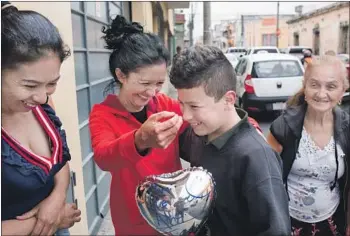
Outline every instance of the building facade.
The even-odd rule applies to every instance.
[[[329,50],[331,50],[337,53],[349,53],[349,12],[350,6],[349,2],[338,2],[308,13],[304,14],[292,19],[287,22],[289,31],[288,40],[290,46],[304,46],[311,47],[316,55],[322,54]]]
[[[175,33],[175,47],[180,47],[183,49],[185,46],[185,26],[186,24],[185,15],[183,12],[183,10],[177,10],[175,13],[175,29],[174,27]]]
[[[287,20],[291,19],[293,15],[279,15],[279,26],[280,32],[279,36],[277,36],[277,19],[276,15],[242,15],[240,24],[243,26],[240,32],[243,33],[243,41],[244,47],[264,46],[276,46],[279,48],[284,48],[288,47],[288,29]],[[277,37],[278,37],[278,46],[277,43]]]
[[[226,27],[222,24],[215,24],[212,31],[212,44],[217,47],[224,51],[226,51],[227,47],[227,38],[223,35],[225,35]]]
[[[174,48],[174,16],[173,12],[175,8],[187,8],[190,2],[131,2],[124,1],[120,2],[13,2],[15,6],[22,10],[33,10],[42,14],[52,21],[55,26],[59,29],[64,41],[71,50],[72,54],[61,66],[61,77],[55,94],[52,96],[56,111],[62,122],[67,134],[67,139],[72,158],[70,162],[71,174],[71,181],[67,201],[76,202],[82,213],[81,221],[70,229],[72,235],[96,235],[103,218],[109,210],[109,191],[111,178],[110,174],[101,170],[94,162],[88,125],[88,117],[93,105],[103,101],[105,87],[112,79],[108,67],[108,62],[111,51],[104,48],[104,42],[101,38],[102,34],[101,29],[109,23],[118,14],[125,16],[129,20],[140,22],[144,27],[145,31],[156,33],[173,54]]]

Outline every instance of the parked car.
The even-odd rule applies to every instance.
[[[294,95],[297,91],[301,89],[304,71],[304,69],[299,59],[294,56],[286,54],[267,53],[265,54],[255,54],[242,57],[236,67],[237,81],[236,89],[237,87],[238,105],[248,112],[279,111],[285,109],[285,103],[289,97]]]
[[[295,56],[299,58],[300,60],[303,59],[304,55],[303,54],[303,50],[306,49],[310,51],[312,54],[312,48],[304,46],[291,46],[289,47],[285,50],[286,55],[287,54],[290,54]]]
[[[337,57],[339,57],[344,63],[347,69],[348,73],[348,78],[350,84],[350,70],[349,59],[349,55],[347,54],[338,54]],[[343,97],[343,102],[346,101],[350,101],[350,87],[345,93]]]
[[[277,47],[271,46],[261,46],[257,47],[253,47],[249,48],[246,54],[247,55],[257,54],[262,52],[265,53],[280,53],[279,49]]]
[[[230,62],[233,67],[234,69],[238,63],[238,59],[236,55],[232,53],[226,53],[225,55]]]
[[[242,47],[232,47],[228,48],[226,53],[234,54],[236,57],[240,57],[241,55],[245,55],[246,51],[247,51],[246,48]]]
[[[284,53],[285,54],[287,50],[287,48],[279,48],[280,53]]]

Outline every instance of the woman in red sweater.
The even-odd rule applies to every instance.
[[[141,25],[135,22],[129,23],[121,16],[117,16],[109,27],[103,29],[104,37],[108,48],[113,50],[109,60],[110,73],[114,76],[114,82],[107,88],[114,88],[116,82],[119,91],[118,95],[111,94],[100,104],[95,105],[92,110],[89,123],[95,162],[103,171],[109,171],[112,175],[112,179],[110,191],[110,201],[111,213],[116,235],[157,235],[156,231],[143,219],[136,205],[135,192],[137,184],[145,177],[149,175],[156,175],[176,171],[182,168],[179,157],[179,137],[187,126],[182,119],[179,103],[163,94],[159,93],[167,75],[167,66],[169,59],[169,53],[157,36],[149,33],[144,33]]]

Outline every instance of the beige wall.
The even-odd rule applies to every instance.
[[[313,29],[316,24],[319,24],[320,34],[320,54],[322,54],[328,50],[332,50],[338,53],[339,41],[340,22],[345,21],[349,22],[349,7],[345,7],[340,9],[320,15],[307,19],[296,22],[289,25],[289,43],[292,47],[294,45],[294,41],[293,32],[299,32],[299,45],[313,47]]]
[[[271,25],[263,25],[263,19],[259,20],[257,20],[247,21],[244,26],[245,28],[245,34],[244,38],[246,46],[246,47],[261,46],[262,46],[262,38],[263,34],[275,34],[276,32],[276,26],[275,24]],[[281,33],[279,37],[279,42],[278,47],[281,48],[286,48],[288,45],[288,26],[286,23],[286,19],[280,19],[279,22],[279,26]],[[270,18],[272,17],[267,17]]]
[[[78,200],[79,208],[82,212],[82,221],[70,229],[72,235],[79,235],[88,234],[85,200],[82,170],[82,162],[80,146],[80,142],[78,124],[78,118],[77,103],[75,85],[75,74],[73,53],[62,65],[61,70],[61,78],[58,84],[57,90],[53,96],[53,99],[57,113],[63,123],[63,127],[66,131],[68,144],[70,149],[72,159],[70,162],[70,169],[76,172],[76,179],[79,184],[75,187],[75,196]],[[70,2],[13,2],[14,5],[23,10],[34,10],[42,14],[52,21],[52,22],[59,30],[66,44],[73,50],[72,32],[71,11]]]
[[[174,10],[172,9],[168,9],[168,15],[169,29],[172,35],[174,35],[175,34],[174,29]]]
[[[145,31],[150,32],[154,32],[152,33],[158,34],[158,23],[157,21],[153,19],[153,13],[152,2],[137,2],[133,1],[131,5],[132,9],[132,21],[139,22],[144,26]],[[164,22],[168,21],[169,23],[169,28],[165,27],[164,35],[164,39],[165,45],[167,45],[168,35],[168,31],[169,29],[172,35],[174,33],[173,14],[173,10],[167,8],[167,3],[165,2],[160,2],[161,7],[163,11],[163,16]]]
[[[142,23],[140,24],[144,26],[144,30],[147,32],[154,32],[153,20],[153,16],[152,3],[150,2],[139,2],[133,1],[131,2],[132,14],[132,21]]]

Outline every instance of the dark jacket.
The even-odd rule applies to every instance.
[[[283,180],[288,190],[287,179],[295,159],[301,137],[307,105],[307,104],[288,108],[271,124],[270,129],[271,133],[282,146],[283,148],[281,155],[283,162]],[[349,175],[348,166],[348,159],[350,156],[350,144],[349,115],[339,107],[337,107],[333,110],[334,118],[334,139],[336,143],[340,145],[345,154],[344,161],[345,159],[345,173],[339,181],[340,189],[342,193],[341,201],[344,201],[344,209],[346,213],[348,196],[347,198],[348,187],[347,180]]]
[[[283,236],[291,234],[291,230],[288,206],[288,200],[282,179],[282,164],[279,156],[266,142],[263,138],[247,120],[247,113],[242,110],[237,109],[242,120],[229,131],[230,135],[223,146],[214,145],[214,141],[207,143],[206,137],[200,137],[195,135],[192,129],[188,129],[183,135],[180,140],[181,157],[191,163],[191,166],[200,166],[209,171],[212,175],[216,184],[216,190],[217,196],[213,212],[209,217],[207,226],[210,230],[210,235],[215,236],[229,235],[238,236]],[[223,135],[216,139],[224,137]]]

